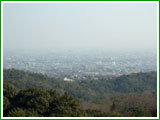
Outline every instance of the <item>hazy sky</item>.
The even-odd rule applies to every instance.
[[[103,49],[110,50],[108,49],[127,50],[134,50],[138,49],[140,50],[151,49],[156,48],[156,38],[157,34],[156,27],[156,4],[147,3],[135,4],[112,4],[104,3],[98,4],[90,3],[86,4],[82,3],[62,4],[58,3],[42,4],[21,4],[9,3],[4,5],[4,49],[16,49],[40,49],[71,48],[83,49],[87,48],[92,49],[92,48]]]

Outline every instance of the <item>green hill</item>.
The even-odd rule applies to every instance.
[[[48,76],[36,73],[26,72],[20,70],[12,69],[5,69],[3,73],[4,75],[4,86],[3,90],[4,96],[3,98],[4,104],[3,103],[4,116],[12,117],[13,116],[30,116],[34,117],[39,116],[39,117],[46,116],[44,117],[53,116],[60,116],[64,117],[75,116],[105,117],[110,116],[115,117],[132,116],[136,117],[141,116],[157,116],[156,92],[157,86],[157,72],[139,73],[135,73],[127,75],[123,75],[119,77],[114,77],[111,79],[105,78],[101,78],[98,80],[84,80],[72,82],[68,82],[61,80],[53,78],[48,77]],[[54,91],[57,90],[58,92]]]
[[[48,77],[48,76],[37,73],[25,72],[20,70],[12,69],[5,69],[3,75],[4,73],[4,79],[14,86],[19,89],[31,87],[43,88],[48,89],[55,89],[59,91],[60,93],[64,93],[65,91],[69,93],[73,96],[79,99],[84,100],[93,100],[97,101],[97,99],[103,99],[105,94],[110,93],[116,92],[123,93],[141,93],[145,91],[151,91],[152,93],[156,93],[157,87],[157,73],[155,72],[139,73],[135,73],[127,75],[123,75],[119,77],[115,77],[111,79],[105,78],[97,80],[84,80],[72,82],[68,82],[61,80],[53,78]]]

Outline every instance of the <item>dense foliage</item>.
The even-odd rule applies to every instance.
[[[5,93],[4,96],[4,116],[13,117],[29,117],[48,116],[50,117],[55,116],[79,116],[84,116],[88,114],[81,108],[79,101],[74,98],[67,93],[65,93],[62,95],[61,95],[57,92],[54,90],[47,90],[40,88],[27,88],[21,90],[16,94],[13,95],[11,99],[9,99],[8,94],[12,94],[9,90],[6,95]],[[4,84],[4,91],[7,91],[8,89],[12,89],[14,88],[5,81]]]
[[[105,78],[97,80],[89,80],[83,81],[67,82],[60,80],[48,77],[44,75],[35,73],[26,72],[18,70],[13,69],[4,70],[4,79],[3,94],[4,92],[3,101],[3,108],[4,116],[13,117],[11,116],[18,117],[54,117],[82,117],[80,116],[89,117],[107,117],[136,116],[157,116],[156,91],[157,80],[156,79],[156,72],[144,73],[136,73],[128,75],[124,75],[119,77],[114,77],[111,79]]]
[[[8,70],[4,70],[4,79],[19,89],[31,87],[43,88],[48,89],[56,89],[57,91],[62,93],[67,92],[78,99],[88,101],[86,100],[91,100],[95,102],[100,101],[105,98],[105,94],[108,93],[118,92],[123,93],[142,93],[147,90],[151,91],[152,93],[156,94],[157,86],[157,77],[156,72],[140,73],[135,73],[127,75],[123,75],[119,77],[114,77],[110,79],[108,78],[101,78],[98,80],[84,80],[72,82],[68,82],[61,80],[53,78],[48,77],[45,75],[40,74],[36,73],[25,72],[23,71],[12,69],[6,69]]]

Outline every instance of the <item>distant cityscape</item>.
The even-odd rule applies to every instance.
[[[4,59],[3,57],[4,63],[4,68],[7,69],[13,68],[28,71],[45,74],[51,77],[54,77],[62,79],[65,81],[84,80],[89,78],[91,79],[98,80],[99,77],[108,76],[119,76],[124,74],[135,73],[139,72],[156,71],[157,69],[157,60],[156,54],[149,52],[137,52],[129,53],[131,52],[125,53],[108,53],[103,51],[99,52],[72,52],[74,51],[59,52],[61,51],[53,52],[36,53],[32,52],[33,53],[27,52],[17,52],[13,51],[15,52],[9,52],[6,54],[4,54]]]

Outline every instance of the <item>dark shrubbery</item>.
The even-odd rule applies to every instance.
[[[129,117],[148,116],[153,117],[157,116],[156,91],[156,72],[144,73],[131,74],[113,78],[109,80],[105,80],[105,78],[97,80],[91,80],[71,82],[70,83],[59,80],[54,79],[41,74],[20,71],[18,70],[13,69],[9,70],[4,70],[3,99],[3,112],[5,117],[121,117],[125,116]],[[85,106],[83,106],[82,102],[86,102]]]
[[[51,117],[65,117],[65,116],[69,117],[83,116],[87,116],[87,113],[82,109],[80,104],[78,100],[74,98],[67,93],[65,93],[62,95],[61,95],[57,92],[54,90],[47,90],[40,88],[28,88],[20,90],[18,93],[13,96],[13,92],[16,93],[15,88],[12,92],[9,90],[14,88],[5,81],[4,82],[4,91],[5,93],[3,98],[4,100],[4,116],[11,117],[34,117],[38,116]]]

